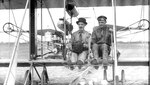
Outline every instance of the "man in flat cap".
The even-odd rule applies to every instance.
[[[77,63],[79,66],[80,69],[83,64],[84,64],[88,53],[89,39],[91,35],[89,32],[85,31],[85,27],[87,24],[86,19],[84,18],[79,18],[77,22],[76,22],[79,28],[79,30],[78,30],[72,34],[71,38],[72,50],[72,57],[71,55],[70,59],[72,63]]]
[[[99,25],[100,26],[95,26],[93,29],[92,35],[91,40],[92,38],[92,50],[94,55],[94,59],[90,62],[93,64],[98,64],[100,59],[101,61],[102,59],[102,63],[105,65],[108,65],[108,59],[110,52],[110,48],[112,40],[111,37],[112,39],[112,29],[110,28],[106,25],[107,21],[107,17],[105,16],[100,16],[97,18]]]

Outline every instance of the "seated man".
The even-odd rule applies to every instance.
[[[87,24],[86,19],[84,18],[79,18],[77,22],[76,22],[79,28],[79,30],[73,33],[71,37],[72,50],[72,54],[70,58],[71,63],[77,63],[79,66],[80,69],[82,64],[83,65],[85,62],[88,52],[89,39],[91,34],[88,32],[84,30],[84,29]]]
[[[108,18],[104,16],[100,16],[97,18],[99,25],[100,26],[95,26],[93,29],[92,35],[91,40],[92,38],[92,49],[94,56],[94,60],[91,61],[92,64],[98,64],[99,60],[98,62],[99,59],[103,59],[102,61],[104,62],[101,62],[105,65],[109,64],[108,63],[108,59],[110,52],[110,48],[112,41],[112,29],[110,28],[106,25],[107,19]]]

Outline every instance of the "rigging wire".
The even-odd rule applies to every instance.
[[[42,0],[42,1],[44,4],[47,10],[52,21],[54,27],[56,31],[57,31],[54,21],[52,17],[52,15],[50,11],[44,1]]]
[[[45,53],[43,52],[43,54],[37,56],[38,58],[39,56],[43,56],[50,53],[53,53],[51,49],[48,49],[50,52],[47,52]],[[40,43],[40,45],[42,45],[43,47],[47,47],[47,45],[43,43]],[[25,42],[29,42],[30,41],[23,38],[19,38],[25,41]],[[9,35],[17,38],[17,36],[10,34]],[[38,42],[41,42],[41,40],[37,38],[37,39],[36,39]],[[41,51],[42,49],[40,49]],[[42,47],[41,47],[42,48]]]
[[[144,3],[142,3],[141,10],[141,19],[144,19],[144,15],[145,11],[144,7]],[[146,57],[146,42],[145,44],[143,40],[141,47],[142,46],[144,50],[143,49],[143,53],[145,54]],[[142,27],[144,24],[144,22],[140,22],[142,23],[139,22],[139,26],[141,25]],[[147,36],[145,35],[144,34],[145,34],[143,31],[142,35],[143,34],[143,36]],[[145,37],[144,38],[144,40],[146,40]]]
[[[93,9],[95,19],[96,19],[96,14],[94,6]],[[95,20],[94,21],[94,26],[95,24]]]
[[[139,31],[132,33],[131,32],[128,34],[122,35],[116,38],[121,38],[125,36],[133,35],[139,33],[146,31],[147,30],[141,30],[143,31]]]
[[[10,0],[9,1],[9,23],[10,21]],[[10,50],[10,44],[11,46],[10,41],[10,34],[9,37],[9,48]],[[11,56],[11,52],[9,51],[9,56]]]
[[[11,34],[10,34],[11,32],[19,32],[20,29],[22,32],[28,32],[28,31],[25,31],[23,29],[21,29],[17,26],[17,22],[16,22],[15,16],[13,10],[11,9],[12,6],[11,7],[10,0],[9,0],[9,22],[6,23],[3,25],[3,31],[9,35],[14,37],[18,37]],[[14,24],[10,23],[10,19],[12,18],[10,17],[10,11],[12,12],[13,18],[14,19],[15,25]],[[8,24],[8,27],[5,29],[5,25],[7,25]],[[16,30],[14,29],[14,25],[17,29]],[[6,8],[5,4],[4,7]],[[24,36],[29,37],[25,35]],[[11,25],[13,26],[11,27]],[[7,32],[6,30],[8,30]],[[12,27],[13,27],[13,28]],[[24,40],[24,39],[23,39]],[[26,41],[26,40],[25,41]]]
[[[4,82],[4,85],[7,85],[8,81],[11,71],[12,65],[13,67],[14,61],[15,61],[17,57],[16,56],[16,51],[18,50],[19,40],[19,39],[21,35],[19,34],[21,34],[21,30],[19,30],[19,32],[14,46],[15,46],[13,50],[11,59],[8,72],[6,76],[6,78]],[[26,12],[29,0],[27,0],[25,7],[25,11],[23,17],[20,27],[22,29],[23,22],[25,17]]]
[[[131,31],[131,29],[139,30],[143,30],[140,32],[148,30],[150,26],[150,22],[146,19],[142,19],[138,21],[133,23],[130,25],[122,29],[118,30],[119,31],[127,30]],[[130,28],[130,26],[140,23],[140,22],[144,22],[147,23],[148,26],[144,28],[141,28],[144,26],[138,26],[135,28]],[[120,37],[132,34],[133,34],[135,33],[131,33],[129,34],[118,36]],[[121,34],[122,32],[118,33],[116,34]]]
[[[16,38],[18,37],[10,33],[15,32],[19,32],[16,30],[21,30],[20,28],[9,22],[7,23],[6,22],[3,26],[3,29],[4,33],[5,33],[13,37],[17,37]],[[11,26],[11,27],[7,29],[5,29],[5,26],[8,24]],[[26,41],[24,42],[28,42],[30,41],[22,38],[19,39]],[[30,33],[27,31],[22,30],[22,33],[25,32],[26,33]],[[36,40],[40,42],[41,42],[41,41],[38,37]],[[24,36],[27,38],[29,38],[29,37],[23,34],[21,35]],[[47,45],[42,44],[43,46],[43,47]],[[6,30],[7,30],[7,31],[6,32]],[[42,35],[41,34],[41,36],[42,36]]]
[[[18,37],[10,33],[15,32],[19,32],[16,30],[21,30],[20,28],[9,22],[7,24],[6,22],[3,26],[3,30],[5,34],[6,33],[11,36],[14,37]],[[44,46],[42,47],[47,47],[47,45],[43,43],[40,43],[40,45]],[[24,42],[28,42],[30,41],[23,38],[21,38],[19,39],[26,41]],[[39,42],[41,42],[41,40],[39,38],[35,39]],[[6,26],[8,25],[12,26],[11,27],[7,29]],[[28,33],[28,31],[24,31],[22,30],[22,32],[24,32]],[[26,36],[25,37],[29,38],[30,37]],[[24,35],[23,33],[22,36],[24,36]],[[5,28],[6,28],[6,29],[5,30]],[[42,36],[42,35],[41,34],[41,36]]]
[[[41,13],[41,32],[43,29],[43,9],[42,11],[43,7],[43,3],[42,0],[40,1]],[[41,47],[41,55],[43,55],[43,36],[41,34],[41,45],[40,43]],[[42,57],[43,59],[43,56]]]
[[[133,25],[136,24],[137,24],[139,25],[135,28],[133,29],[137,29],[141,31],[137,31],[129,34],[121,35],[120,38],[124,36],[126,36],[139,33],[143,32],[143,36],[145,36],[144,33],[145,35],[144,31],[147,31],[150,27],[150,21],[146,19],[144,19],[144,14],[145,10],[144,12],[144,7],[142,4],[141,11],[140,20],[132,24],[127,27],[126,28],[128,28]],[[146,58],[147,57],[146,50],[147,49],[146,46],[147,42],[146,44],[144,41],[140,41],[142,42],[141,47],[143,47],[143,51]],[[137,36],[132,36],[129,42],[130,42]],[[145,28],[145,24],[146,22],[148,26],[146,27]],[[130,28],[129,30],[130,32],[132,28]],[[120,52],[122,53],[125,51]],[[144,37],[143,37],[144,39],[146,38]],[[142,29],[142,27],[143,27],[143,28]],[[118,38],[119,38],[119,37],[118,36]],[[124,28],[124,29],[125,29],[125,28]]]
[[[19,28],[16,21],[15,15],[12,9],[11,10],[12,7],[10,3],[10,0],[9,1],[9,22],[5,23],[3,27],[3,30],[6,34],[7,31],[4,31],[4,28],[5,24],[9,24],[9,27],[7,27],[11,29],[10,25],[14,25],[15,27]],[[15,23],[15,25],[11,23],[10,22],[10,18],[11,20],[10,15],[10,11],[11,11],[13,18],[13,19]],[[9,43],[10,41],[10,36],[16,37],[18,37],[11,34],[9,34]],[[15,31],[18,31],[19,33],[19,29],[17,29],[16,29]],[[27,41],[27,40],[20,38],[21,39],[25,41]],[[20,29],[21,30],[24,32],[26,32],[22,29]],[[26,37],[29,37],[25,35],[23,35]],[[6,8],[5,4],[4,7]],[[14,29],[12,30],[13,31],[15,30]],[[10,31],[8,31],[8,32],[9,32]]]
[[[150,22],[146,19],[140,19],[140,20],[133,23],[126,27],[119,30],[118,31],[130,30],[134,28],[130,28],[130,26],[134,25],[143,21],[145,21],[149,23]],[[137,28],[140,29],[141,28],[141,24],[140,26],[137,26],[136,30]],[[150,27],[149,25],[146,29],[148,29],[148,27]]]
[[[8,22],[3,25],[3,31],[4,31],[4,33],[8,34],[9,36],[17,37],[17,36],[15,36],[15,35],[11,34],[12,32],[19,32],[19,30],[21,30],[19,27],[9,22]],[[29,37],[23,34],[22,34],[23,36],[28,37]],[[28,31],[24,31],[22,30],[22,32],[28,32]],[[20,39],[25,40],[21,38]],[[8,25],[8,27],[6,27]],[[26,40],[25,41],[26,41]]]
[[[11,4],[9,4],[10,6],[9,6],[10,8],[9,9],[12,13],[15,24],[17,26],[17,22],[16,22],[16,19],[13,10],[11,9],[12,6],[11,6]],[[10,3],[10,2],[9,2]],[[9,22],[10,22],[10,21]]]
[[[9,22],[8,22],[3,25],[3,29],[4,33],[5,33],[14,37],[18,37],[16,36],[11,34],[11,33],[15,32],[19,32],[17,31],[20,30],[23,32],[21,33],[29,33],[29,31],[25,31],[25,30],[19,28],[19,27]],[[23,34],[22,35],[23,36],[25,36],[23,37],[29,38],[29,37]],[[24,40],[25,39],[19,38],[21,39],[25,41],[26,41],[28,40]],[[6,27],[8,25],[11,27]],[[40,39],[36,39],[39,40],[40,42]]]
[[[10,12],[12,12],[14,23],[15,21],[16,27],[17,25],[16,21],[13,10],[10,8],[12,7],[10,3],[10,0],[9,1],[8,5],[9,3],[9,23],[11,18],[10,15],[11,17]],[[9,36],[9,43],[10,41],[10,34]],[[4,3],[4,8],[6,8],[5,4]],[[10,28],[10,25],[9,26]]]

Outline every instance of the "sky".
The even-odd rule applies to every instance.
[[[26,11],[25,17],[23,17],[25,10],[23,9],[18,9],[14,10],[0,10],[0,36],[3,36],[1,37],[0,38],[0,42],[13,42],[15,41],[15,37],[13,37],[3,32],[3,27],[5,23],[10,22],[14,24],[17,24],[18,28],[19,26],[20,28],[22,23],[22,29],[25,30],[29,30],[29,10]],[[73,32],[79,29],[76,23],[76,22],[80,17],[84,17],[87,19],[87,23],[88,23],[85,29],[86,30],[91,33],[93,29],[93,27],[98,25],[96,18],[101,15],[103,15],[107,16],[107,24],[113,24],[113,11],[112,7],[88,7],[84,8],[82,7],[78,7],[77,10],[79,13],[80,14],[76,17],[73,17],[72,19],[72,23],[74,27]],[[148,19],[148,6],[142,6],[138,5],[140,6],[117,6],[116,9],[116,25],[128,27],[130,25],[140,20],[141,19]],[[57,25],[59,18],[65,17],[64,16],[64,9],[62,8],[50,8],[52,9],[42,9],[42,19],[41,16],[41,9],[38,9],[37,12],[37,29],[41,29],[41,20],[42,22],[42,29],[54,29],[54,24],[53,26],[52,20],[53,18],[53,20],[58,31],[59,29]],[[148,39],[148,32],[146,31],[144,32],[138,33],[133,35],[127,36],[121,38],[117,38],[118,41],[128,42],[129,41],[147,41]],[[29,34],[27,33],[22,33],[24,34],[20,37],[24,39],[19,40],[21,41],[19,42],[28,42],[28,38]],[[71,21],[70,18],[66,12],[66,18],[69,22]],[[131,33],[131,31],[125,31],[127,32],[122,32],[121,34]],[[138,24],[134,24],[136,25],[132,25],[131,27],[137,27]],[[49,14],[48,10],[49,10],[52,16],[52,19]],[[16,35],[16,33],[12,33],[10,34]],[[120,34],[116,35],[119,36],[119,35]],[[143,37],[144,35],[144,39]]]

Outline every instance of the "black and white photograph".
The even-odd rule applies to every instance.
[[[0,85],[150,85],[150,17],[150,0],[0,0]]]

